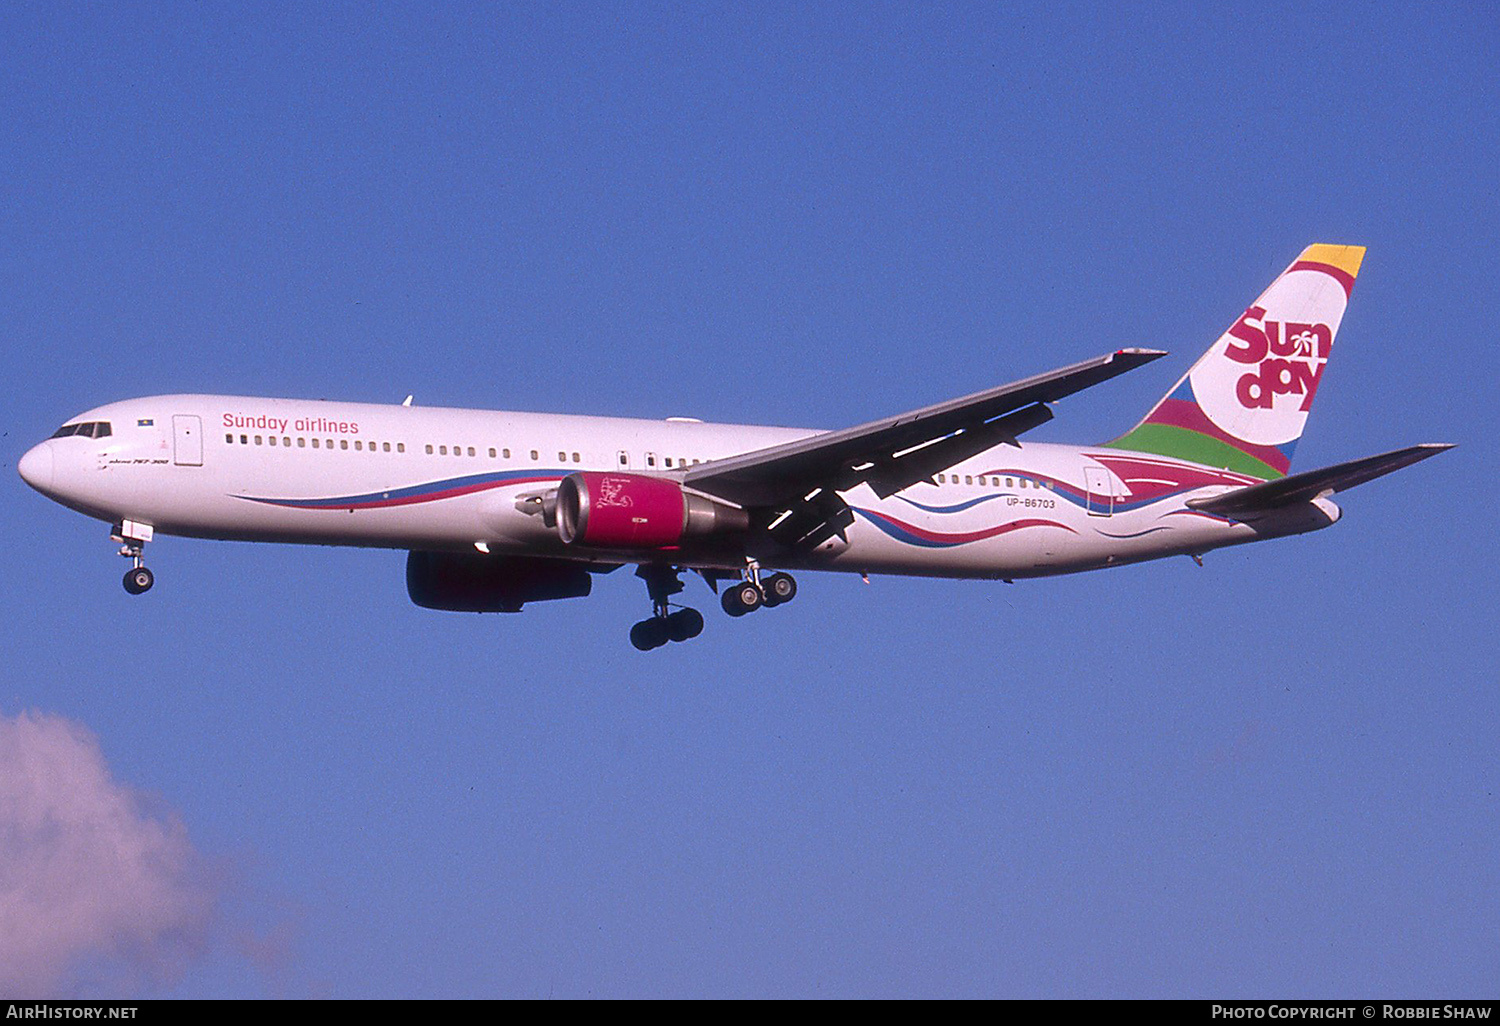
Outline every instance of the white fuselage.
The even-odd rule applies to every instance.
[[[578,549],[563,542],[527,497],[544,495],[570,472],[589,470],[671,476],[674,470],[818,434],[791,428],[205,395],[172,395],[122,401],[97,408],[73,420],[111,425],[107,437],[53,437],[26,454],[20,469],[28,481],[58,502],[111,523],[135,522],[162,533],[210,538],[456,551],[475,550],[609,562],[669,561],[680,566],[733,569],[744,565],[745,550],[685,549],[668,554]],[[1170,458],[1115,449],[1029,443],[996,447],[883,500],[862,484],[842,495],[856,515],[852,527],[808,553],[764,555],[768,565],[939,577],[1010,578],[1056,574],[1209,549],[1326,526],[1338,518],[1337,508],[1325,500],[1274,520],[1249,523],[1192,510],[1185,503],[1255,482],[1253,478]]]

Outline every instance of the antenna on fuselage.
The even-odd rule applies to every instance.
[[[402,402],[401,405],[404,407],[412,407],[414,395],[409,393]]]

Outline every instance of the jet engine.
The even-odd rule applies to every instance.
[[[414,603],[425,608],[460,612],[519,612],[524,603],[589,596],[592,584],[591,574],[582,565],[564,560],[529,557],[411,551],[408,556],[406,578],[409,596]]]
[[[568,475],[558,485],[556,521],[559,535],[565,544],[607,548],[652,549],[674,546],[686,538],[745,531],[750,523],[746,511],[685,490],[676,481],[637,474],[581,471]]]

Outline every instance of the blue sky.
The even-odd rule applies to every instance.
[[[158,996],[1494,996],[1500,983],[1500,817],[1493,527],[1481,502],[1496,477],[1493,322],[1500,124],[1496,15],[1489,4],[1211,7],[1204,5],[587,5],[6,5],[0,30],[0,341],[11,369],[0,447],[6,578],[0,715],[58,717],[93,734],[110,784],[151,796],[144,816],[179,825],[214,909],[172,955],[77,945],[57,955],[60,991]],[[1063,403],[1037,439],[1094,442],[1127,429],[1304,245],[1318,240],[1370,247],[1295,467],[1305,469],[1421,441],[1459,442],[1458,450],[1344,497],[1344,521],[1314,536],[1093,575],[1007,585],[806,575],[796,604],[736,622],[691,582],[709,625],[698,641],[640,655],[624,635],[648,607],[641,583],[620,572],[592,596],[507,617],[434,614],[408,604],[399,553],[164,540],[150,549],[157,589],[129,598],[105,527],[47,502],[12,474],[17,456],[79,410],[129,396],[188,390],[348,399],[840,427],[1131,345],[1171,349],[1170,358]]]

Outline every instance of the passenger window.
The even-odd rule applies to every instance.
[[[319,439],[313,438],[311,442],[312,447],[316,449],[320,447]]]
[[[530,458],[534,461],[539,460],[539,454],[537,450],[530,450]]]
[[[382,444],[382,451],[387,453],[391,451],[391,445],[388,441]]]
[[[946,483],[946,478],[944,473],[940,473],[936,475],[937,477],[937,483],[941,484]]]
[[[475,448],[471,446],[467,450],[467,454],[471,457],[475,456],[476,452]]]
[[[258,446],[262,444],[262,436],[256,435],[254,438],[254,444]]]
[[[399,443],[398,441],[396,448],[398,453],[405,453],[405,448],[404,443]]]
[[[567,457],[565,452],[559,452],[558,457],[559,462],[566,462]]]
[[[240,445],[248,444],[248,436],[243,434],[240,437]]]
[[[354,448],[358,451],[362,450],[362,440],[356,440],[354,444]]]
[[[575,452],[572,455],[572,462],[576,464],[580,462],[580,457],[579,453]]]
[[[348,444],[348,440],[344,439],[340,439],[340,449],[347,450],[349,446]]]
[[[496,457],[497,453],[495,448],[492,447],[488,449],[488,454],[491,459]]]
[[[511,459],[511,452],[507,447],[502,450],[502,455],[504,459]]]
[[[1013,479],[1008,476],[1005,480],[1006,487],[1013,487]]]
[[[297,440],[297,447],[304,448],[306,444],[306,439],[303,437],[299,437]]]
[[[647,452],[646,457],[646,464],[648,468],[655,468],[656,464],[656,457],[654,453]]]
[[[666,457],[664,460],[664,466],[667,468],[672,468],[673,464],[673,459],[670,457]]]
[[[268,436],[268,444],[272,446],[277,445],[277,440],[276,436]]]
[[[233,444],[233,434],[226,434],[226,443]]]
[[[628,454],[624,451],[620,451],[618,455],[619,466],[623,467],[628,466]]]
[[[440,445],[439,448],[439,454],[446,455],[448,451],[446,445]],[[430,452],[430,446],[429,449]]]
[[[973,485],[973,479],[971,475],[966,475],[964,480],[966,485]]]

